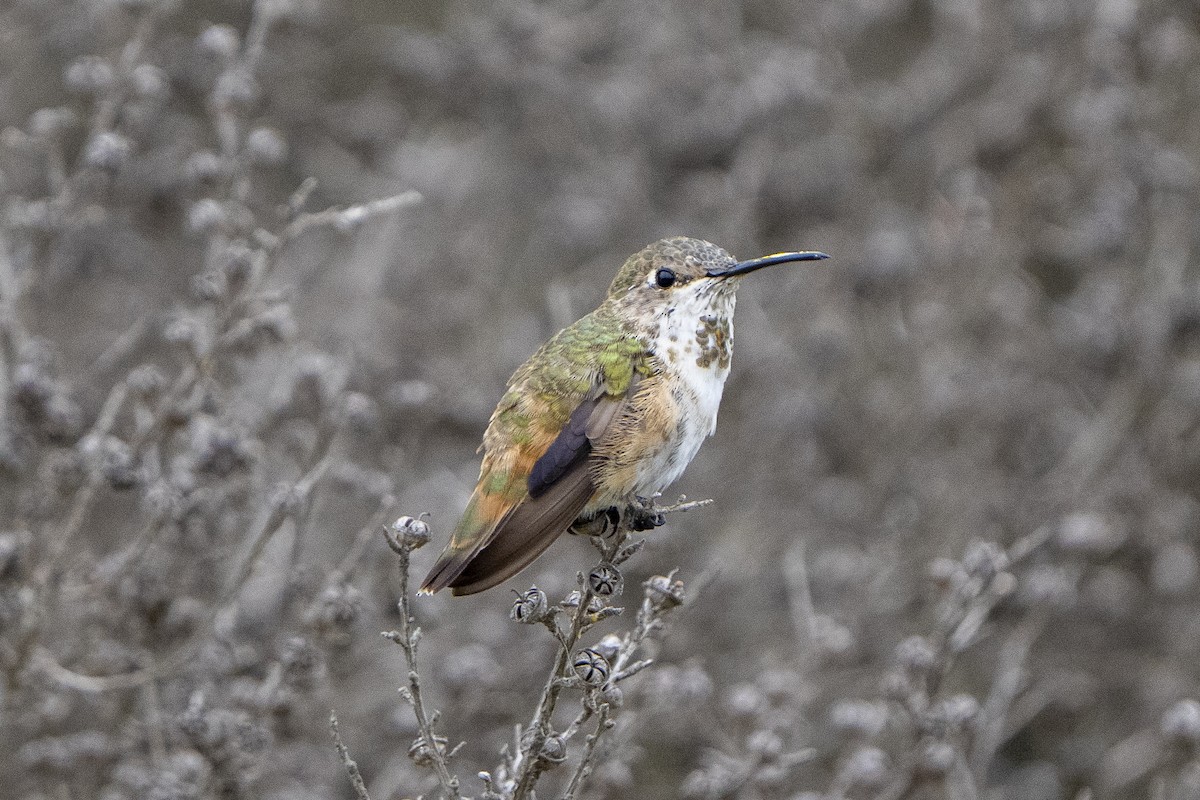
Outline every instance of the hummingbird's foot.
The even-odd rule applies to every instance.
[[[627,509],[625,519],[629,529],[635,532],[647,531],[664,525],[666,521],[665,515],[654,506],[653,501],[642,497],[636,497],[635,502],[630,504]]]
[[[586,518],[580,516],[568,529],[569,533],[576,535],[605,538],[617,529],[620,521],[618,509],[611,507]]]

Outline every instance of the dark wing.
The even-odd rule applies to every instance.
[[[466,595],[486,590],[516,574],[539,556],[576,519],[596,490],[588,467],[593,443],[598,440],[634,391],[635,379],[623,396],[600,395],[586,399],[577,407],[559,435],[535,464],[528,479],[528,494],[497,526],[487,545],[477,552],[454,578],[443,584],[452,587],[454,595]]]
[[[574,467],[587,458],[591,451],[591,443],[587,434],[590,418],[595,414],[600,398],[586,399],[575,409],[560,434],[534,465],[528,478],[527,487],[530,498],[537,499],[543,495]]]

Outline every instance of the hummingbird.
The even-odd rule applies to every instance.
[[[512,375],[483,435],[481,475],[449,543],[423,582],[419,593],[431,594],[449,586],[455,595],[473,594],[495,586],[524,569],[567,529],[584,530],[599,517],[626,522],[639,531],[662,524],[662,517],[649,511],[646,501],[673,483],[695,456],[703,441],[715,431],[718,409],[731,362],[736,291],[744,275],[774,265],[829,258],[819,251],[787,252],[739,262],[724,249],[703,240],[675,236],[655,242],[627,259],[618,271],[599,307],[551,337]]]

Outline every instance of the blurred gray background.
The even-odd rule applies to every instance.
[[[475,483],[478,441],[509,374],[547,337],[596,305],[623,258],[665,234],[706,238],[745,258],[787,249],[823,249],[832,260],[754,275],[739,292],[736,352],[716,434],[672,491],[716,501],[655,531],[625,577],[633,606],[639,581],[677,567],[691,594],[629,704],[625,740],[588,791],[609,797],[824,797],[866,740],[884,756],[879,775],[840,791],[874,798],[934,734],[844,720],[863,704],[891,715],[887,678],[898,642],[937,629],[946,575],[977,543],[1047,538],[936,691],[986,702],[1007,679],[1010,708],[985,756],[974,755],[979,733],[954,741],[973,765],[981,798],[1196,797],[1200,708],[1178,703],[1199,693],[1200,245],[1200,12],[1193,3],[1128,1],[594,2],[415,3],[298,1],[277,3],[249,94],[237,101],[249,165],[227,168],[251,182],[243,206],[264,227],[305,177],[319,181],[308,207],[348,206],[415,189],[424,200],[345,231],[318,229],[288,246],[268,282],[284,293],[295,326],[284,344],[215,367],[208,416],[247,441],[238,491],[203,513],[202,533],[163,538],[132,588],[105,590],[94,620],[63,612],[47,647],[83,674],[115,674],[129,667],[81,665],[100,644],[159,652],[163,641],[113,622],[141,609],[153,584],[160,614],[218,593],[192,570],[227,575],[275,481],[295,481],[319,427],[294,394],[352,391],[361,423],[335,446],[337,468],[315,497],[304,537],[287,528],[271,544],[224,640],[242,638],[246,663],[196,666],[158,684],[168,760],[146,760],[138,692],[82,693],[34,679],[9,686],[1,765],[23,797],[351,796],[323,729],[332,704],[375,797],[412,797],[430,787],[405,757],[414,723],[394,692],[405,674],[398,650],[375,633],[395,625],[393,558],[373,539],[354,577],[346,631],[316,648],[320,679],[293,698],[287,719],[239,700],[297,635],[279,585],[319,585],[390,490],[396,513],[429,512],[436,543],[416,555],[416,572],[431,564]],[[0,125],[6,126],[2,184],[13,302],[4,305],[42,349],[76,421],[46,434],[11,395],[0,503],[15,553],[71,509],[71,487],[45,498],[48,464],[79,447],[115,381],[144,361],[173,376],[184,361],[161,331],[198,303],[196,283],[215,257],[195,209],[225,178],[197,179],[197,153],[222,152],[213,107],[223,74],[211,23],[245,36],[254,12],[247,2],[184,2],[158,17],[139,57],[159,83],[122,96],[114,126],[127,144],[114,164],[88,158],[89,126],[107,96],[88,55],[115,65],[151,3],[20,1],[0,7]],[[542,632],[507,623],[510,592],[417,600],[427,684],[451,740],[467,739],[460,773],[469,784],[531,710],[554,643]],[[171,727],[198,692],[264,731],[245,785],[213,778],[230,767]],[[120,550],[144,525],[145,485],[101,489],[74,547],[77,597],[88,597],[88,563]],[[814,757],[780,777],[704,784],[716,764],[745,765],[747,736],[762,729]],[[561,596],[595,557],[585,542],[564,540],[515,581]],[[167,774],[188,751],[207,759],[191,795],[166,793]],[[47,149],[31,120],[39,109],[66,109],[74,118]],[[933,778],[916,781],[903,796],[955,796]],[[25,358],[9,337],[7,387]]]

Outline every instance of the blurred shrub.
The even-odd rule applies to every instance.
[[[679,487],[718,502],[658,530],[624,579],[630,586],[677,566],[692,589],[646,671],[626,686],[615,731],[582,793],[616,797],[1196,797],[1198,434],[1200,379],[1196,85],[1200,48],[1193,12],[1174,3],[627,3],[425,5],[307,0],[64,3],[29,0],[0,9],[0,472],[0,773],[18,797],[350,797],[324,726],[331,705],[374,798],[431,794],[436,780],[407,756],[418,723],[396,694],[407,670],[377,630],[395,628],[396,579],[376,531],[395,509],[431,512],[434,536],[446,535],[474,479],[473,449],[506,377],[542,339],[592,306],[624,256],[665,233],[702,236],[747,256],[798,246],[824,249],[835,259],[742,291],[738,350],[718,433]],[[449,743],[467,742],[452,761],[470,795],[537,698],[555,643],[507,619],[509,600],[499,595],[419,601],[424,687]],[[566,542],[519,580],[561,598],[590,555]]]

